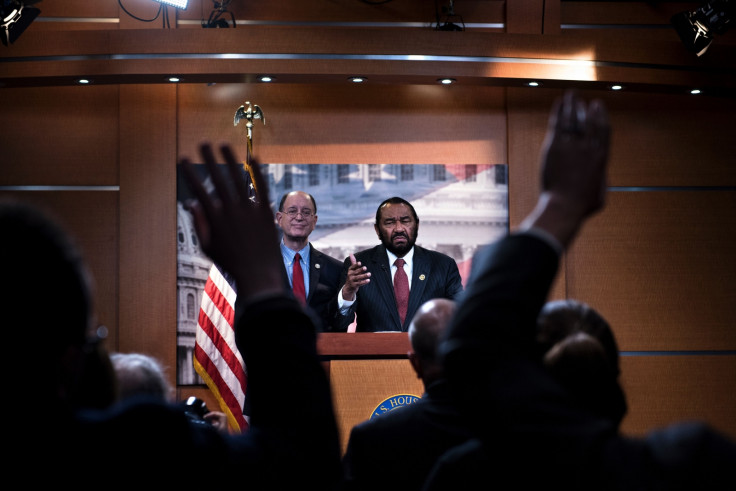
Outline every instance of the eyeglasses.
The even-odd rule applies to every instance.
[[[301,214],[303,218],[307,219],[311,217],[313,215],[312,211],[308,209],[304,209],[300,211],[296,209],[290,209],[283,212],[286,214],[291,218],[295,218],[298,214]]]

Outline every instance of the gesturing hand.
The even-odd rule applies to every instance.
[[[343,285],[342,294],[344,299],[351,301],[355,299],[355,295],[359,288],[369,283],[371,274],[362,263],[358,262],[352,253],[350,256],[351,265],[348,270],[344,287]]]
[[[185,179],[196,198],[195,202],[187,204],[193,215],[195,228],[203,250],[210,258],[234,277],[238,290],[238,295],[251,296],[257,293],[275,293],[284,289],[280,273],[281,261],[278,250],[277,234],[273,214],[268,204],[268,189],[257,162],[252,162],[254,183],[263,199],[254,203],[249,198],[248,188],[242,178],[241,165],[228,145],[223,145],[220,149],[226,163],[229,179],[224,178],[221,168],[217,163],[210,144],[206,143],[200,146],[200,152],[209,171],[215,190],[213,195],[209,195],[193,170],[189,158],[184,158],[180,161]]]

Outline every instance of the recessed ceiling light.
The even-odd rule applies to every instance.
[[[611,90],[618,91],[623,89],[623,87],[622,85],[614,84],[616,85],[611,85]]]
[[[692,89],[690,92],[691,94],[696,95],[701,94],[701,90],[697,89]]]
[[[77,83],[78,82],[80,84],[89,84],[91,80],[82,78],[83,79],[78,79]]]
[[[258,79],[262,82],[271,82],[275,79],[273,77],[269,76],[262,76]]]
[[[356,77],[349,77],[349,80],[355,83],[361,83],[367,80],[366,78],[362,77],[354,76]]]
[[[528,86],[533,87],[538,87],[540,85],[539,82],[533,81],[531,81],[527,83]]]
[[[437,80],[440,83],[446,85],[452,84],[456,82],[456,80],[452,78],[441,78]]]
[[[175,83],[180,81],[180,78],[176,77],[170,77],[168,78],[169,82],[171,82]]]

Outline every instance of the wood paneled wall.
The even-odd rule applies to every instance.
[[[248,100],[263,107],[267,125],[255,124],[254,149],[265,163],[509,163],[509,207],[512,228],[531,210],[537,195],[539,152],[551,103],[570,79],[536,89],[484,80],[448,87],[416,82],[401,63],[382,66],[379,73],[388,79],[394,69],[404,78],[364,86],[307,81],[264,85],[231,80],[180,85],[112,83],[81,87],[64,83],[0,87],[0,196],[20,196],[51,208],[78,238],[96,279],[98,319],[110,328],[109,349],[149,352],[175,368],[176,330],[175,163],[183,155],[197,158],[196,147],[201,140],[230,141],[244,155],[245,129],[231,125],[235,109]],[[623,353],[623,379],[631,406],[623,430],[634,435],[679,419],[704,419],[736,438],[736,262],[732,253],[736,223],[736,142],[733,133],[736,98],[676,95],[664,84],[662,90],[609,92],[582,87],[585,97],[602,97],[610,110],[613,126],[608,207],[588,224],[566,257],[551,296],[576,298],[590,303],[611,321]],[[552,38],[563,23],[665,24],[670,15],[694,4],[627,2],[611,11],[613,2],[520,2],[511,10],[504,1],[475,1],[456,4],[466,23],[505,23],[512,44],[525,35],[539,36],[558,50],[592,34],[572,31]],[[157,26],[135,24],[110,0],[95,2],[40,2],[43,17],[67,19],[62,22],[35,22],[15,45],[0,53],[0,80],[10,72],[28,77],[50,65],[27,65],[13,56],[38,56],[28,45],[43,37],[43,31],[127,29],[130,41]],[[433,22],[434,12],[425,13],[427,2],[388,2],[380,7],[346,0],[333,2],[253,2],[235,3],[232,8],[237,19],[321,22]],[[671,63],[691,64],[694,70],[706,63],[672,52],[671,32],[664,29],[637,29],[634,38],[655,40],[651,48],[603,42],[600,56],[620,62],[666,57]],[[209,2],[194,0],[179,20],[197,20],[210,14]],[[109,64],[110,76],[129,75],[136,67],[149,70],[153,65]],[[216,77],[223,64],[198,60],[193,69]],[[731,32],[718,41],[723,47],[713,50],[716,59],[736,44]],[[148,0],[127,0],[123,5],[145,16]],[[27,191],[18,186],[82,186],[71,190]],[[307,67],[317,75],[333,71],[331,63],[322,60]],[[79,22],[78,18],[119,18],[119,24]],[[83,74],[86,64],[63,65],[64,72]],[[195,394],[211,402],[205,389],[183,390],[180,395]],[[720,74],[734,71],[733,61],[717,66]],[[604,41],[613,35],[610,31],[591,35]],[[534,41],[538,57],[545,44]],[[304,65],[294,64],[297,76]],[[181,29],[200,27],[182,23]]]

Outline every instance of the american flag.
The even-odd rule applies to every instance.
[[[193,364],[196,371],[205,382],[217,400],[221,409],[227,416],[230,429],[236,432],[245,431],[249,425],[243,412],[247,382],[247,370],[235,343],[234,320],[235,303],[237,294],[236,286],[231,277],[221,270],[217,264],[212,264],[202,297],[196,333]],[[252,178],[252,169],[249,163],[244,163],[245,177],[250,193],[249,200],[256,201],[256,192]]]

